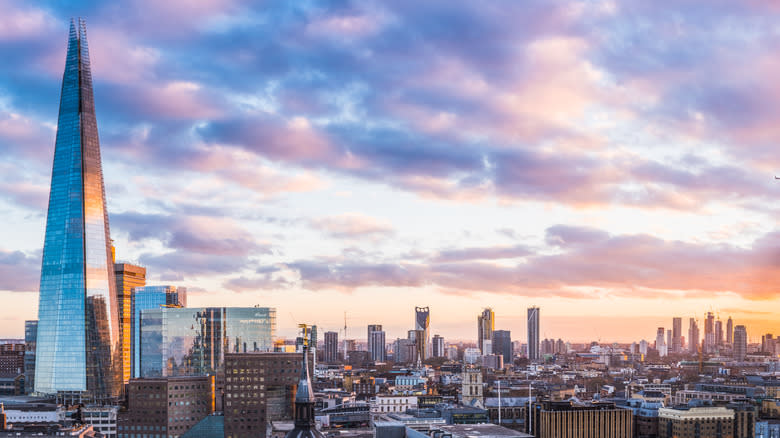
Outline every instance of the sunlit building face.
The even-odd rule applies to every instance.
[[[71,24],[66,63],[63,79],[41,273],[35,390],[41,394],[76,393],[83,397],[98,400],[115,398],[120,395],[122,384],[122,367],[113,263],[96,120],[85,23]]]

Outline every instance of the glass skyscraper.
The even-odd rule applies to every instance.
[[[149,309],[141,311],[140,372],[142,378],[159,377],[192,376],[213,373],[224,366],[224,354],[229,353],[264,352],[273,350],[273,339],[276,327],[276,310],[272,308],[255,307],[237,308],[230,307],[204,308],[163,308]]]
[[[141,377],[140,368],[141,338],[140,334],[141,324],[141,312],[145,310],[156,309],[164,306],[181,307],[186,307],[186,288],[173,286],[147,286],[133,288],[131,304],[132,323],[131,348],[133,360],[132,363],[132,377],[137,378]]]
[[[78,24],[71,22],[65,69],[63,77],[41,272],[34,391],[44,394],[69,393],[95,400],[111,399],[119,396],[122,388],[122,369],[114,273],[95,111],[85,23],[80,19]]]

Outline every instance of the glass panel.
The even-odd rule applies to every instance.
[[[276,326],[276,311],[272,308],[162,308],[142,310],[140,318],[140,377],[164,377],[194,375],[203,375],[214,372],[223,366],[225,353],[237,352],[272,351],[273,347],[272,341]]]

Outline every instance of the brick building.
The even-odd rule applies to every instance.
[[[225,354],[225,371],[224,408],[225,438],[237,438],[265,436],[268,422],[275,420],[289,420],[293,418],[293,403],[302,364],[302,355],[298,353],[286,353],[250,352]]]
[[[127,391],[128,409],[118,414],[118,438],[144,437],[151,438],[179,437],[205,417],[214,412],[214,379],[210,376],[199,376],[197,377],[179,377],[131,379]]]

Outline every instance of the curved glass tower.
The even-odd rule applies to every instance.
[[[78,26],[71,22],[67,55],[62,87],[41,272],[35,378],[35,392],[43,394],[71,394],[97,401],[115,398],[120,394],[122,386],[122,365],[118,326],[115,282],[96,120],[85,23],[79,18]]]

